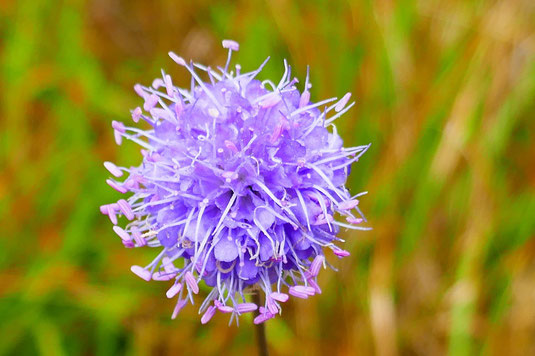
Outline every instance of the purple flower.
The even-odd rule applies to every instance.
[[[132,111],[133,122],[142,121],[143,128],[129,127],[115,120],[112,124],[117,144],[126,138],[140,145],[143,159],[139,166],[127,168],[105,162],[105,166],[115,178],[107,180],[108,184],[121,193],[132,193],[127,199],[101,206],[101,212],[107,215],[115,226],[118,222],[117,216],[123,216],[129,221],[124,228],[113,226],[114,230],[127,248],[147,246],[160,250],[155,259],[146,266],[132,266],[131,271],[145,280],[175,281],[166,293],[168,298],[178,298],[173,317],[199,292],[199,282],[203,281],[211,289],[200,308],[202,324],[208,322],[217,311],[231,314],[231,320],[243,313],[259,310],[255,323],[263,322],[280,313],[282,304],[291,296],[306,298],[322,292],[317,283],[317,274],[326,264],[324,254],[328,248],[338,257],[348,256],[348,252],[337,246],[342,240],[336,236],[341,228],[367,230],[357,225],[365,220],[356,200],[363,192],[352,197],[344,186],[351,166],[367,150],[369,145],[346,148],[332,123],[355,104],[347,105],[351,94],[314,103],[310,100],[308,73],[302,94],[295,86],[298,80],[291,78],[290,68],[285,61],[285,71],[279,84],[255,79],[266,62],[253,72],[243,73],[237,64],[233,72],[229,68],[232,52],[239,49],[237,42],[225,40],[222,45],[229,50],[225,67],[216,70],[185,60],[171,52],[170,57],[190,72],[192,79],[190,90],[174,86],[170,76],[164,73],[148,87],[136,85],[135,90],[144,100],[144,105]],[[245,295],[254,288],[265,292],[265,305],[261,306],[246,301]],[[203,72],[204,81],[196,71]]]

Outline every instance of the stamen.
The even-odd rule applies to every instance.
[[[335,249],[334,251],[333,249],[333,252],[336,256],[341,257],[346,257],[350,255],[350,253],[348,251],[339,249]]]
[[[309,104],[310,100],[310,92],[307,90],[305,90],[302,94],[300,98],[299,104],[299,108],[303,108],[307,106]]]
[[[182,284],[176,284],[172,286],[166,293],[167,298],[171,299],[172,298],[177,294],[179,293],[182,288]]]
[[[216,300],[214,303],[216,303],[218,310],[223,313],[231,313],[235,311],[234,308],[231,307],[223,304]]]
[[[131,237],[125,230],[118,226],[114,226],[113,229],[116,234],[124,241],[130,241],[131,239]]]
[[[115,225],[118,223],[115,211],[112,207],[108,205],[108,215],[111,222]]]
[[[183,308],[187,303],[187,301],[186,299],[182,300],[179,299],[173,311],[173,313],[171,319],[173,319],[174,320],[177,316],[178,314]]]
[[[124,194],[125,193],[128,191],[126,188],[120,185],[116,182],[110,179],[107,179],[106,182],[109,185],[114,189],[119,192]]]
[[[120,209],[128,220],[133,220],[134,218],[134,214],[130,206],[126,200],[122,199],[121,199],[116,203],[118,204]]]
[[[346,221],[352,224],[359,224],[363,222],[364,220],[362,218],[346,217]]]
[[[237,312],[241,314],[254,311],[258,309],[258,307],[256,304],[252,303],[242,303],[237,305]]]
[[[113,175],[116,177],[121,177],[123,174],[123,172],[115,165],[111,162],[107,161],[104,163],[105,168]]]
[[[227,73],[229,64],[230,64],[231,59],[232,51],[238,51],[239,49],[239,44],[236,42],[232,40],[223,40],[222,42],[222,46],[227,49],[229,49],[228,54],[227,61],[225,65],[224,72]]]
[[[190,271],[187,271],[184,276],[186,283],[189,288],[194,294],[198,294],[199,290],[199,288],[194,276],[193,275]]]
[[[204,324],[208,323],[210,320],[214,315],[217,310],[217,308],[213,306],[210,306],[202,317],[201,319],[201,323]]]
[[[359,203],[359,201],[355,199],[351,200],[349,200],[343,201],[338,204],[338,209],[343,210],[351,210],[356,207]]]
[[[214,96],[212,93],[198,76],[193,69],[188,65],[186,63],[183,58],[182,58],[178,56],[172,52],[169,52],[169,56],[178,64],[184,66],[190,73],[195,80],[206,94],[217,107],[220,111],[221,112],[225,112],[225,110]]]
[[[298,286],[293,286],[289,288],[289,294],[291,294],[291,295],[299,298],[306,299],[308,298],[308,294],[301,290],[296,288],[296,287],[300,287]]]
[[[140,107],[136,107],[131,113],[133,121],[136,123],[138,123],[142,115],[142,111]]]
[[[314,279],[308,279],[307,281],[310,286],[311,287],[313,288],[316,294],[322,294],[322,290],[321,289],[317,283]]]
[[[138,276],[146,281],[150,281],[152,277],[152,276],[151,272],[146,269],[145,269],[142,267],[137,265],[133,265],[132,267],[131,265],[131,271]]]
[[[349,100],[351,96],[351,92],[350,94],[349,92],[345,94],[336,105],[334,109],[337,113],[341,111],[347,103]]]
[[[325,260],[324,256],[323,255],[319,255],[315,257],[311,265],[309,270],[311,275],[313,276],[317,276],[321,267],[323,264]]]
[[[290,297],[286,294],[284,293],[274,292],[269,295],[271,298],[280,302],[286,302],[289,298]]]

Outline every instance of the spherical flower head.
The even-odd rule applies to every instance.
[[[350,166],[368,149],[369,145],[345,148],[333,122],[355,104],[349,104],[350,94],[313,103],[310,98],[308,73],[301,93],[297,88],[298,79],[292,79],[290,67],[284,62],[285,71],[279,83],[256,79],[267,60],[256,71],[241,73],[238,64],[233,72],[229,68],[232,52],[239,49],[237,42],[225,40],[222,45],[230,51],[225,67],[215,70],[196,63],[190,63],[171,52],[170,57],[192,75],[190,90],[175,87],[170,76],[164,73],[148,87],[136,85],[134,89],[144,100],[143,106],[132,110],[132,120],[144,128],[128,127],[116,120],[112,124],[117,144],[126,138],[140,145],[143,159],[138,167],[119,167],[110,162],[103,164],[115,178],[106,180],[108,184],[121,193],[131,193],[129,197],[101,207],[101,212],[109,216],[116,233],[127,248],[148,246],[160,250],[154,260],[146,266],[132,266],[131,271],[145,280],[173,281],[165,296],[178,300],[172,318],[198,293],[201,280],[210,290],[199,310],[202,324],[208,322],[217,311],[231,314],[231,318],[260,309],[254,323],[261,323],[277,315],[290,296],[306,298],[322,292],[317,283],[318,272],[326,265],[324,253],[329,250],[340,258],[350,254],[337,245],[343,241],[336,236],[341,228],[363,230],[368,228],[359,226],[365,219],[358,206],[358,195],[352,196],[345,187]],[[265,304],[261,306],[247,301],[245,296],[252,290],[263,291]],[[117,226],[119,215],[129,220],[125,227]]]

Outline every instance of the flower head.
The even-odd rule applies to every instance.
[[[281,305],[291,296],[305,298],[321,292],[316,277],[326,264],[324,254],[329,249],[338,257],[348,256],[348,252],[337,246],[342,240],[336,236],[341,228],[365,230],[358,225],[364,220],[356,199],[362,193],[352,197],[344,186],[352,163],[358,160],[370,145],[346,148],[332,123],[355,104],[348,105],[350,94],[313,103],[310,99],[308,73],[302,94],[296,87],[297,79],[293,79],[287,62],[279,84],[256,79],[266,61],[255,71],[242,74],[238,64],[233,72],[229,68],[232,52],[239,49],[237,42],[225,40],[222,45],[230,51],[225,67],[215,70],[196,63],[189,63],[171,52],[170,57],[192,75],[190,91],[173,85],[170,75],[164,73],[148,87],[136,85],[135,90],[144,100],[144,105],[131,111],[134,123],[142,121],[145,128],[128,127],[116,120],[112,124],[117,145],[125,138],[141,145],[143,160],[138,167],[123,168],[106,161],[105,166],[115,178],[106,180],[108,184],[121,193],[132,193],[129,197],[101,207],[101,212],[108,215],[124,245],[129,248],[146,246],[160,250],[154,260],[144,267],[132,266],[131,271],[145,280],[174,281],[165,295],[178,300],[172,318],[199,292],[199,281],[212,288],[200,308],[202,324],[208,322],[217,311],[235,316],[260,309],[255,323],[264,322],[281,312]],[[245,295],[253,287],[265,293],[265,305],[261,306],[246,301]],[[117,216],[124,216],[129,222],[124,228],[117,225]]]

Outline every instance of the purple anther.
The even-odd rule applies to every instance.
[[[204,324],[208,323],[214,315],[217,310],[218,309],[214,306],[209,306],[206,311],[205,313],[201,318],[201,323]]]
[[[362,218],[346,217],[346,221],[352,224],[361,224],[364,220]]]
[[[174,310],[173,311],[171,319],[173,319],[174,320],[177,316],[178,314],[183,308],[187,303],[187,299],[182,299],[184,300],[179,300],[175,306]]]
[[[163,80],[160,78],[155,78],[152,83],[152,87],[155,89],[158,89],[165,85],[164,84]]]
[[[183,113],[184,108],[180,102],[179,102],[174,105],[175,109],[175,114],[177,119],[179,119],[181,117],[182,111]],[[179,130],[181,129],[179,128],[178,128]]]
[[[308,294],[303,291],[295,288],[299,286],[293,286],[289,288],[289,294],[296,297],[304,299],[306,299],[308,298]]]
[[[237,305],[237,311],[240,313],[245,313],[254,311],[258,309],[258,307],[256,304],[252,303],[242,303]]]
[[[300,99],[299,104],[299,108],[302,108],[308,105],[310,101],[310,92],[308,91],[304,91],[301,96]]]
[[[273,299],[280,302],[286,302],[289,298],[288,294],[276,292],[274,292],[269,295],[272,299]]]
[[[100,211],[103,215],[107,215],[108,213],[108,206],[106,203],[105,205],[101,205],[99,209],[100,209]]]
[[[308,279],[308,284],[314,289],[315,293],[320,294],[322,293],[322,291],[321,289],[314,279]]]
[[[167,298],[171,299],[172,298],[178,294],[182,288],[182,284],[176,284],[169,288],[169,289],[166,293]]]
[[[162,260],[162,264],[166,272],[171,273],[169,272],[174,272],[177,270],[173,264],[173,262],[168,259],[170,258],[164,257]]]
[[[360,202],[356,199],[352,199],[354,200],[347,200],[339,203],[338,205],[338,209],[341,210],[350,210],[356,207],[359,203]]]
[[[253,320],[254,324],[260,324],[274,317],[275,315],[270,312],[265,308],[264,307],[260,307],[260,315],[259,315]]]
[[[199,288],[194,276],[193,275],[190,271],[187,271],[184,277],[187,285],[194,294],[198,294],[199,290]]]
[[[146,240],[142,237],[140,232],[138,228],[134,225],[131,229],[131,235],[133,238],[138,247],[147,245],[146,244]]]
[[[337,249],[333,250],[333,252],[336,256],[341,257],[346,257],[350,255],[350,253],[348,251],[340,249]]]
[[[272,298],[268,297],[267,299],[266,297],[267,304],[267,308],[271,314],[277,314],[279,311],[279,309],[276,304]]]
[[[134,84],[134,90],[140,97],[145,98],[147,95],[143,88],[140,84],[136,84],[135,86]]]
[[[117,191],[121,193],[126,193],[128,190],[124,187],[120,185],[116,182],[110,179],[107,179],[106,182],[109,185]]]
[[[225,304],[219,303],[221,304],[217,305],[218,310],[223,313],[231,313],[235,311],[231,306],[223,305]]]
[[[239,49],[239,45],[236,41],[230,40],[223,40],[222,43],[223,48],[229,49],[234,51],[238,51]]]
[[[351,96],[351,92],[350,94],[349,92],[345,94],[336,105],[334,109],[335,109],[335,112],[340,112],[345,106],[349,100]]]
[[[181,57],[177,55],[173,52],[168,52],[168,54],[172,60],[176,62],[178,64],[182,66],[187,66],[187,64],[185,60]]]
[[[154,273],[153,272],[152,278],[153,280],[162,281],[167,281],[175,278],[176,277],[176,273],[168,273],[164,271],[158,271]]]
[[[274,106],[278,104],[282,99],[278,94],[273,94],[271,95],[270,95],[259,103],[259,106],[265,109],[265,108],[269,108]]]
[[[315,291],[313,287],[307,286],[298,285],[294,287],[294,288],[300,292],[307,294],[309,296],[313,296],[315,293]]]
[[[138,123],[142,115],[142,109],[140,107],[136,107],[132,112],[132,118],[135,123]]]
[[[255,325],[257,325],[263,323],[269,319],[266,314],[262,314],[255,317],[253,321]]]
[[[122,240],[123,245],[127,248],[134,248],[135,246],[132,240],[128,241]]]
[[[138,276],[146,281],[150,281],[152,277],[151,273],[149,270],[145,269],[142,267],[137,265],[133,265],[132,267],[131,265],[131,271]]]
[[[158,96],[151,94],[146,100],[143,107],[145,111],[149,111],[155,107],[158,102]]]
[[[171,76],[166,74],[164,78],[164,81],[166,89],[168,96],[173,97],[175,94],[175,90],[172,84],[172,81]]]
[[[127,241],[131,241],[132,238],[131,237],[125,230],[118,226],[114,226],[113,229],[114,231],[122,240]]]
[[[108,216],[111,222],[115,225],[116,225],[118,221],[117,218],[115,209],[110,205],[108,205]]]
[[[133,179],[129,178],[124,182],[123,186],[128,189],[130,190],[134,189],[138,187],[138,183]]]
[[[134,219],[134,214],[129,203],[125,200],[124,199],[120,199],[117,203],[121,211],[129,221]]]
[[[120,132],[116,130],[114,132],[114,138],[117,145],[121,145],[122,143],[122,136],[121,132]]]
[[[114,164],[112,162],[106,161],[105,163],[104,161],[104,166],[110,173],[116,177],[121,177],[123,174],[123,172]]]
[[[317,255],[314,259],[309,269],[310,272],[312,276],[317,276],[319,272],[319,271],[323,264],[325,259],[323,255]]]
[[[214,304],[220,312],[225,313],[231,313],[235,311],[234,308],[231,307],[224,304],[218,300],[214,300]]]
[[[121,122],[113,120],[112,123],[112,128],[116,131],[121,132],[119,133],[124,133],[126,132],[124,124]]]

